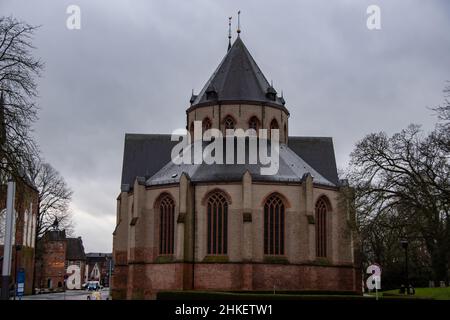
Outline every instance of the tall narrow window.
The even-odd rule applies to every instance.
[[[202,125],[203,133],[208,130],[211,129],[212,126],[211,121],[209,118],[205,118],[202,123]]]
[[[317,201],[315,209],[316,213],[316,217],[315,221],[316,227],[316,257],[327,257],[327,217],[328,207],[327,200],[322,197]]]
[[[279,127],[278,123],[276,119],[273,119],[270,124],[270,129],[269,136],[271,139],[272,135],[272,130],[279,129]]]
[[[207,253],[213,255],[223,255],[227,254],[227,226],[228,206],[228,202],[223,194],[219,192],[215,192],[208,198],[207,205],[207,220],[208,236]]]
[[[277,195],[273,193],[266,201],[264,207],[264,254],[269,255],[284,255],[284,228],[285,210],[285,206],[281,198]]]
[[[250,118],[249,123],[249,129],[255,129],[253,130],[258,131],[259,127],[259,121],[257,117],[255,116],[254,116]]]
[[[175,207],[174,202],[170,196],[166,194],[167,195],[163,195],[159,202],[160,220],[160,244],[159,251],[161,255],[170,254],[174,254],[174,211]]]

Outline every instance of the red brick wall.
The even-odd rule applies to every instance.
[[[255,264],[233,263],[196,263],[195,268],[195,290],[249,290],[272,291],[273,289],[285,291],[291,290],[296,291],[306,290],[321,291],[351,291],[360,293],[359,284],[355,270],[350,266],[328,266],[281,264]],[[187,263],[171,263],[149,264],[138,263],[127,266],[116,266],[113,278],[113,299],[154,299],[159,290],[192,290],[192,265]]]
[[[51,279],[53,289],[58,288],[58,283],[64,284],[65,267],[66,247],[66,241],[44,241],[44,247],[42,255],[42,259],[40,262],[42,266],[39,270],[40,271],[38,277],[39,278],[38,287],[43,288],[48,288],[48,280]]]
[[[18,214],[15,224],[15,245],[23,245],[24,218],[25,212],[29,207],[30,201],[33,205],[33,215],[36,216],[38,207],[38,192],[25,184],[16,184],[15,209]],[[14,248],[12,254],[12,266],[11,271],[12,279],[15,279],[16,270],[23,268],[25,272],[25,294],[31,294],[32,292],[35,263],[35,251],[34,247],[23,247],[16,253]],[[6,186],[0,186],[0,210],[6,209],[6,196],[7,190]],[[0,246],[0,256],[3,256],[3,246]],[[17,265],[14,260],[17,255]]]

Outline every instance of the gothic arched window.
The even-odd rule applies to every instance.
[[[175,206],[173,201],[170,195],[164,193],[159,201],[160,227],[160,233],[159,252],[161,255],[174,253],[174,225],[175,227],[174,216]]]
[[[272,194],[266,201],[264,205],[264,254],[269,255],[284,255],[284,228],[285,210],[285,206],[281,198],[276,194]]]
[[[208,233],[207,231],[208,238],[207,249],[207,253],[211,255],[223,255],[227,254],[227,232],[228,227],[227,223],[228,209],[228,202],[224,195],[220,192],[216,192],[209,196],[207,203],[207,223]]]
[[[257,133],[260,126],[260,123],[257,117],[256,116],[252,116],[254,117],[251,117],[248,123],[249,127],[249,129],[254,129]]]
[[[317,202],[315,208],[315,213],[316,235],[316,257],[327,257],[327,214],[329,210],[328,200],[324,197],[321,197]]]
[[[211,121],[209,118],[205,118],[202,123],[202,127],[203,131],[204,132],[210,129],[211,129],[212,126]]]
[[[270,128],[269,137],[271,137],[272,130],[279,129],[279,127],[278,123],[276,119],[273,119],[270,124]]]
[[[227,116],[224,121],[224,126],[225,130],[231,129],[230,130],[236,129],[235,128],[235,123],[234,119],[230,116]]]

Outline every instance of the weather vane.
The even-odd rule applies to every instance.
[[[229,31],[228,35],[229,41],[228,50],[232,49],[231,48],[231,40],[232,36],[231,31],[231,23],[232,17],[229,17]]]
[[[241,11],[239,9],[238,14],[238,25],[237,29],[238,37],[239,37],[241,32],[240,25],[240,15]]]

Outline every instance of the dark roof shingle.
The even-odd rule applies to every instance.
[[[86,257],[81,237],[77,237],[79,238],[67,238],[66,260],[72,260],[70,261],[77,260],[86,260]]]
[[[280,108],[288,112],[284,105],[284,99],[277,97],[276,92],[269,83],[244,44],[241,38],[238,37],[217,68],[198,95],[192,97],[192,104],[191,108],[202,105],[215,104],[219,102],[228,102],[251,103],[265,104]],[[210,91],[215,91],[215,95],[209,95]]]
[[[143,135],[127,134],[125,138],[124,158],[122,174],[122,191],[128,191],[137,177],[154,178],[155,173],[160,173],[161,177],[160,181],[164,180],[165,174],[159,171],[170,171],[171,165],[171,150],[178,142],[170,140],[170,135],[155,135],[151,134]],[[298,172],[292,172],[292,164],[303,161],[328,181],[337,186],[339,184],[334,153],[333,142],[331,138],[323,137],[289,137],[288,149],[281,161],[280,166],[280,176],[287,177],[280,180],[289,181],[291,175],[296,181],[299,176]],[[248,169],[252,172],[259,173],[259,165],[236,166],[218,165],[213,168],[208,166],[203,166],[202,168],[186,167],[185,170],[188,175],[190,170],[195,170],[197,180],[203,180],[207,177],[209,180],[213,176],[224,181],[241,177],[244,171]],[[289,150],[293,151],[300,159],[293,160]]]

